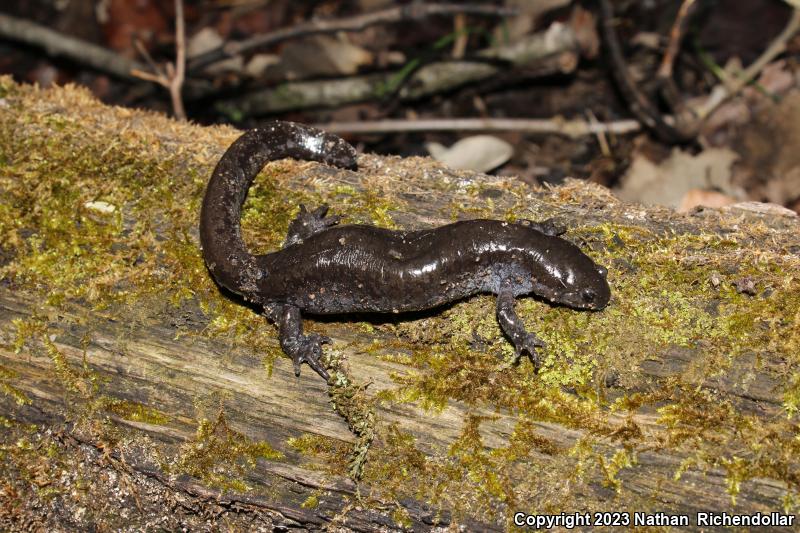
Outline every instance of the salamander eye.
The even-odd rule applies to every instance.
[[[594,289],[586,288],[581,291],[581,297],[585,303],[590,303],[594,302],[595,298],[596,298],[597,294]]]
[[[597,267],[597,272],[604,278],[606,278],[608,273],[607,268],[599,265]]]

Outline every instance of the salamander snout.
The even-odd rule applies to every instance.
[[[590,288],[586,288],[581,291],[581,297],[586,304],[590,305],[594,303],[597,297],[597,293],[594,289]]]
[[[605,279],[599,278],[592,280],[591,285],[582,287],[576,291],[562,295],[562,302],[571,307],[580,309],[601,310],[607,306],[610,298],[610,289]]]
[[[610,290],[606,281],[603,279],[597,281],[592,286],[583,288],[572,295],[568,300],[567,304],[577,308],[596,310],[602,310],[607,306],[610,298]]]
[[[564,285],[567,290],[559,293],[554,299],[560,303],[578,309],[601,310],[607,306],[610,299],[610,288],[607,281],[607,271],[604,267],[597,265],[586,258],[574,268],[567,269],[568,274]]]
[[[586,308],[594,310],[602,310],[608,305],[611,294],[610,288],[606,278],[607,274],[607,270],[601,266],[597,266],[597,276],[593,276],[588,286],[581,289],[580,294]]]
[[[603,266],[592,263],[593,269],[591,275],[585,276],[585,285],[580,291],[580,296],[584,303],[586,308],[594,310],[601,310],[607,306],[609,302],[611,294],[610,287],[607,281],[608,270]]]

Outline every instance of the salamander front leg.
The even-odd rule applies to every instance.
[[[514,309],[515,301],[513,294],[510,290],[503,290],[498,293],[496,303],[496,316],[502,330],[509,338],[515,348],[515,357],[514,364],[517,364],[524,353],[527,353],[535,368],[539,368],[539,359],[536,350],[537,347],[545,347],[545,343],[536,337],[534,334],[527,332],[521,320],[516,313]]]
[[[300,204],[300,211],[293,221],[290,223],[286,239],[283,248],[299,242],[325,230],[339,222],[342,218],[337,215],[326,217],[329,207],[327,204],[323,204],[311,212],[307,211],[305,205]]]
[[[302,319],[299,308],[289,305],[270,305],[265,307],[265,313],[279,327],[279,339],[283,351],[293,359],[295,375],[299,377],[301,364],[306,363],[325,380],[329,380],[329,374],[320,361],[322,353],[322,344],[331,343],[331,338],[316,334],[304,335],[302,328]]]

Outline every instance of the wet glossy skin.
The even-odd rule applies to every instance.
[[[547,235],[528,226],[492,220],[469,220],[428,230],[404,232],[362,225],[335,226],[277,252],[256,258],[259,268],[268,273],[258,284],[258,297],[264,303],[277,301],[295,305],[305,312],[316,314],[330,314],[354,312],[396,312],[428,309],[481,292],[497,294],[506,286],[514,297],[532,293],[554,302],[577,308],[598,309],[608,304],[609,292],[603,271],[574,245],[558,237]]]
[[[302,207],[281,250],[260,256],[250,255],[241,239],[240,224],[241,208],[252,180],[267,161],[288,157],[318,161],[344,168],[356,168],[356,154],[352,147],[338,137],[293,123],[277,122],[265,128],[248,131],[229,148],[216,167],[205,194],[201,215],[200,233],[205,262],[218,284],[264,307],[267,315],[279,325],[282,349],[294,359],[296,372],[304,361],[327,380],[328,374],[319,359],[326,338],[302,333],[301,313],[332,314],[355,312],[398,312],[428,309],[478,293],[497,294],[497,319],[519,355],[526,351],[532,358],[541,342],[525,329],[513,309],[515,298],[530,293],[573,308],[601,310],[608,304],[610,293],[605,271],[571,243],[558,237],[553,224],[524,221],[515,223],[487,220],[462,221],[437,228],[418,231],[395,231],[364,225],[333,226],[339,219],[325,216],[326,207],[309,213]]]

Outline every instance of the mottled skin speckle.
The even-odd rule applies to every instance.
[[[200,220],[200,234],[205,262],[218,284],[263,307],[267,315],[278,325],[282,349],[292,357],[297,375],[304,361],[326,380],[330,377],[320,361],[321,346],[330,339],[315,334],[303,335],[301,314],[335,314],[357,312],[395,313],[429,309],[479,293],[497,294],[496,316],[502,329],[514,345],[518,358],[525,352],[536,362],[536,348],[544,344],[526,329],[514,310],[515,298],[531,293],[554,303],[580,309],[603,309],[611,298],[605,268],[597,265],[576,246],[557,236],[561,232],[549,222],[478,220],[463,221],[432,229],[413,231],[396,231],[365,225],[337,225],[339,217],[326,217],[327,205],[310,212],[303,207],[291,226],[282,250],[262,255],[250,255],[242,239],[240,225],[241,209],[253,179],[268,161],[286,157],[323,162],[341,168],[356,169],[356,151],[341,138],[306,126],[285,122],[275,122],[265,127],[248,131],[230,146],[215,168],[204,197]]]

